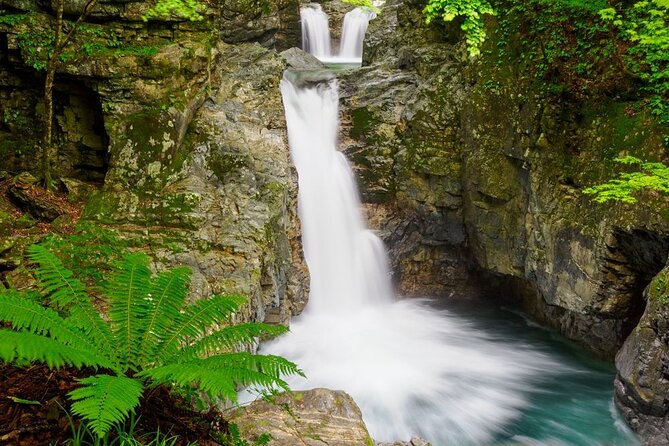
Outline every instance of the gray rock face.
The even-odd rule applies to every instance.
[[[237,425],[243,438],[249,441],[257,440],[262,434],[269,433],[273,438],[268,444],[272,446],[292,446],[296,445],[319,446],[324,444],[340,446],[366,446],[373,445],[363,421],[360,409],[349,395],[343,392],[324,389],[314,389],[312,390],[279,395],[272,402],[259,400],[245,407],[238,409],[229,416],[228,421]]]
[[[596,109],[587,121],[576,123],[563,117],[570,104],[554,104],[517,73],[490,71],[483,80],[480,64],[470,60],[456,32],[443,24],[425,25],[419,1],[389,1],[380,17],[371,22],[365,49],[365,68],[341,76],[344,136],[341,146],[355,165],[370,219],[388,244],[400,292],[411,295],[497,295],[516,302],[536,318],[582,344],[601,357],[612,358],[640,316],[643,308],[642,289],[663,266],[669,249],[669,226],[651,207],[596,207],[578,189],[605,178],[603,153],[614,144],[622,150],[634,140],[634,147],[656,147],[660,133],[637,121],[629,141],[615,133],[624,113],[613,115],[610,108]],[[579,147],[580,155],[574,158],[573,146]],[[498,88],[487,88],[492,81]]]
[[[616,403],[631,426],[640,433],[645,445],[669,445],[669,269],[665,268],[654,279],[647,288],[645,292],[647,303],[645,311],[638,325],[627,339],[615,358],[618,371],[615,383]]]

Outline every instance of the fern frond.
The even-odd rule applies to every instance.
[[[203,336],[209,328],[216,324],[225,322],[230,316],[233,313],[246,303],[246,299],[240,296],[215,296],[209,299],[201,300],[188,306],[184,312],[180,314],[167,334],[166,332],[165,340],[161,346],[157,351],[156,358],[156,363],[161,364],[167,359],[177,354],[181,343],[187,340],[195,340]]]
[[[74,345],[93,352],[98,350],[97,345],[88,338],[86,334],[70,323],[53,310],[42,306],[33,300],[15,291],[11,290],[0,294],[0,321],[10,322],[14,330],[25,330],[40,335],[46,335],[64,345]],[[106,352],[102,350],[102,355],[110,354],[111,350]],[[113,361],[108,358],[111,364]]]
[[[24,331],[14,331],[0,328],[0,360],[9,363],[20,361],[39,362],[44,362],[51,368],[60,368],[66,366],[72,366],[79,369],[84,366],[112,368],[113,364],[106,358],[96,353],[76,345],[66,345],[54,339]]]
[[[242,324],[225,327],[203,338],[189,346],[182,349],[174,360],[176,362],[198,358],[221,352],[223,350],[236,350],[253,344],[259,340],[264,340],[278,336],[287,332],[288,328],[284,326],[271,325],[262,323],[255,323],[251,322]]]
[[[139,403],[144,387],[142,382],[125,376],[98,375],[77,380],[83,387],[77,388],[68,394],[73,401],[72,412],[88,421],[88,425],[99,437],[103,437],[111,429],[113,425],[124,421],[129,414]]]
[[[33,245],[28,249],[30,259],[39,265],[35,272],[41,286],[54,305],[61,308],[69,308],[71,315],[69,319],[71,324],[83,329],[90,338],[103,350],[109,352],[114,351],[111,332],[92,303],[90,297],[85,291],[85,286],[73,276],[72,272],[65,267],[59,258],[40,245]]]
[[[140,363],[144,365],[151,361],[156,348],[164,341],[167,334],[174,323],[180,316],[180,311],[187,299],[191,273],[190,268],[185,267],[174,269],[158,274],[153,281],[151,289],[151,297],[148,312],[146,316],[146,328],[141,341],[140,350]]]
[[[83,300],[88,301],[89,297],[85,292],[85,288],[82,283],[75,278],[73,272],[66,268],[60,259],[45,248],[39,245],[33,245],[28,248],[28,257],[40,266],[34,271],[40,285],[55,306],[61,308],[65,308],[72,304]]]
[[[129,368],[134,369],[139,355],[139,346],[145,327],[145,317],[149,307],[149,296],[151,284],[151,275],[148,257],[142,253],[134,253],[125,257],[104,288],[105,294],[109,301],[109,316],[113,334],[117,344],[116,348],[122,363]]]
[[[256,355],[244,352],[218,355],[203,359],[197,359],[190,362],[171,364],[144,371],[139,376],[150,378],[154,383],[173,384],[180,386],[188,386],[196,384],[199,390],[206,392],[210,397],[220,397],[233,401],[237,398],[237,385],[256,385],[268,388],[277,388],[288,390],[288,385],[281,376],[298,375],[303,376],[303,372],[293,363],[281,357],[268,355]]]

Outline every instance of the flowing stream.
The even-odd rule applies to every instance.
[[[320,81],[301,79],[299,73],[287,72],[281,84],[292,158],[299,175],[299,211],[304,251],[311,277],[310,300],[302,315],[291,320],[291,332],[260,347],[263,353],[282,355],[300,365],[308,378],[291,377],[288,381],[294,390],[321,387],[344,390],[356,399],[372,437],[378,441],[407,440],[417,434],[431,441],[435,446],[501,444],[548,445],[630,445],[636,442],[612,408],[612,370],[609,365],[590,361],[558,336],[533,325],[513,313],[483,308],[444,308],[429,300],[399,300],[392,291],[385,249],[379,238],[366,227],[352,170],[343,154],[337,150],[338,120],[338,99],[337,80],[329,76]]]

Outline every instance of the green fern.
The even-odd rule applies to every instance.
[[[195,385],[212,399],[221,398],[235,401],[238,385],[247,385],[287,389],[283,376],[302,373],[296,365],[280,357],[257,355],[237,351],[254,344],[260,339],[276,336],[285,332],[286,328],[256,323],[230,325],[230,317],[247,302],[241,296],[216,296],[188,305],[187,300],[191,271],[187,268],[178,268],[155,275],[150,272],[148,256],[138,253],[127,255],[103,287],[103,303],[108,309],[108,321],[102,318],[83,286],[57,257],[42,247],[34,246],[29,249],[30,258],[38,265],[35,272],[41,294],[0,289],[0,321],[8,323],[11,329],[0,329],[0,361],[18,363],[43,362],[52,367],[94,367],[102,372],[79,380],[80,387],[70,393],[73,412],[88,422],[91,430],[101,437],[133,413],[146,386],[162,385],[189,388]],[[54,309],[43,306],[40,300],[51,304]]]

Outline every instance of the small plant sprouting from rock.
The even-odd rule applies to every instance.
[[[593,196],[593,200],[599,203],[604,203],[610,201],[616,201],[633,204],[637,202],[636,193],[642,190],[653,190],[665,194],[669,194],[669,167],[661,163],[655,162],[645,162],[635,157],[629,156],[615,159],[619,164],[638,166],[640,171],[619,174],[618,178],[609,181],[609,182],[584,189],[583,193]]]
[[[191,304],[187,302],[191,270],[187,268],[177,268],[157,274],[150,273],[148,256],[141,253],[127,254],[102,287],[102,300],[109,318],[103,318],[94,305],[82,282],[53,254],[43,247],[36,245],[30,248],[30,259],[38,265],[35,272],[42,293],[0,289],[0,320],[12,328],[0,328],[0,361],[17,364],[42,362],[53,368],[68,366],[77,368],[90,367],[97,371],[92,375],[78,380],[81,386],[70,393],[72,412],[86,421],[90,429],[99,437],[103,437],[118,423],[122,422],[135,410],[146,387],[162,385],[180,388],[194,386],[213,400],[220,398],[236,401],[237,385],[256,385],[261,387],[289,389],[282,376],[302,374],[296,365],[280,357],[237,352],[239,348],[255,343],[260,338],[274,337],[285,332],[285,327],[256,323],[229,325],[231,316],[245,304],[246,300],[238,296],[216,296]]]
[[[465,35],[470,56],[476,56],[480,54],[480,48],[484,41],[486,36],[485,26],[483,19],[484,14],[495,15],[495,11],[488,0],[429,0],[423,11],[428,24],[434,20],[440,18],[449,23],[458,17],[464,18],[461,27]]]

